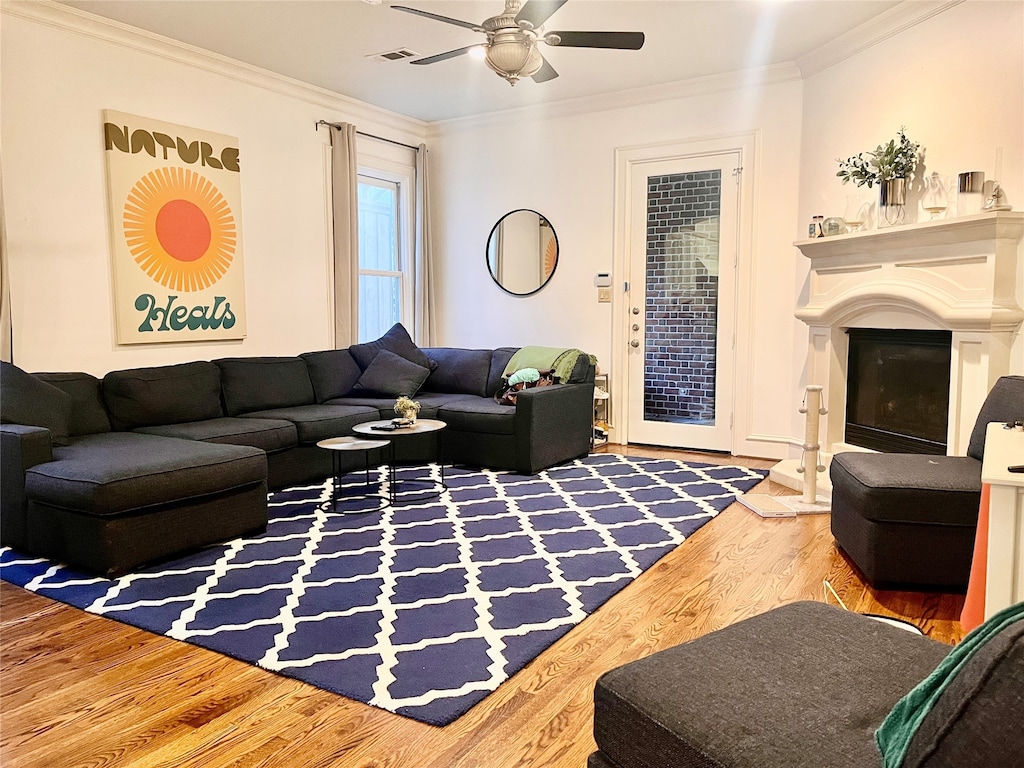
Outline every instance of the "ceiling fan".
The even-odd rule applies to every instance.
[[[431,64],[468,53],[474,49],[484,49],[486,64],[514,87],[519,78],[528,77],[539,83],[558,78],[558,72],[544,58],[536,45],[540,41],[552,46],[639,50],[644,44],[644,32],[565,31],[545,32],[542,24],[568,0],[529,0],[523,5],[520,0],[506,0],[503,13],[476,24],[404,6],[390,6],[395,9],[486,34],[486,42],[411,61],[415,65]]]

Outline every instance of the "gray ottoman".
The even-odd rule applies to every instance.
[[[589,768],[879,768],[882,759],[873,735],[899,699],[932,674],[951,648],[887,624],[820,603],[796,603],[776,609],[606,673],[596,684],[594,734],[599,750],[589,758]],[[915,721],[901,766],[911,768],[1022,768],[1024,762],[1024,621],[1005,613],[978,631],[986,642],[964,647],[970,651],[936,678],[942,685],[937,697],[910,707],[903,722]]]
[[[867,582],[876,588],[892,588],[905,585],[952,590],[966,589],[971,566],[981,491],[981,462],[971,457],[950,457],[904,454],[839,453],[833,458],[830,474],[833,486],[833,506],[831,529],[837,543],[862,572]]]
[[[590,768],[771,768],[866,768],[881,764],[872,735],[896,702],[937,666],[950,647],[821,603],[805,602],[784,606],[606,673],[595,686],[595,736],[599,750],[591,759]]]

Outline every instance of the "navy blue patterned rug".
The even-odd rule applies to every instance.
[[[87,611],[219,652],[342,695],[433,725],[449,724],[483,698],[764,477],[765,472],[743,468],[599,454],[531,476],[456,468],[444,471],[449,492],[433,500],[416,499],[363,515],[339,515],[330,509],[331,482],[272,493],[267,533],[236,540],[114,580],[99,578],[8,549],[0,549],[0,579]],[[344,493],[362,492],[363,473],[346,477]],[[361,502],[351,499],[338,507],[358,509]]]

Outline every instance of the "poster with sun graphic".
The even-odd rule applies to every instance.
[[[245,290],[241,238],[240,164],[237,138],[108,110],[103,112],[104,145],[107,162],[117,344],[243,339],[246,335]]]

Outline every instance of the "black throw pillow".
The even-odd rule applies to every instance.
[[[71,397],[65,392],[6,362],[0,362],[0,423],[7,423],[46,428],[50,431],[51,444],[57,446],[68,446],[71,415]]]
[[[386,350],[420,366],[427,368],[428,372],[437,366],[416,346],[408,332],[400,323],[396,323],[390,330],[377,340],[351,346],[349,350],[361,370],[365,371],[381,350]]]
[[[430,374],[429,369],[408,360],[387,350],[381,350],[372,361],[360,377],[353,391],[368,392],[397,396],[403,395],[413,397]]]

